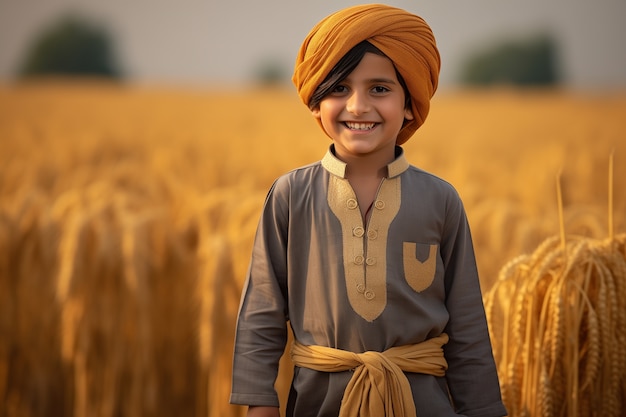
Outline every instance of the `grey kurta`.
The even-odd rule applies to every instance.
[[[285,348],[287,319],[298,342],[354,351],[383,351],[394,346],[419,343],[444,331],[451,337],[444,349],[449,368],[445,377],[408,373],[418,416],[501,416],[506,414],[501,398],[486,322],[470,233],[462,204],[457,193],[449,183],[408,164],[401,149],[397,147],[397,157],[388,167],[388,176],[381,184],[367,224],[363,223],[354,192],[345,178],[345,164],[334,156],[331,149],[321,161],[289,172],[276,181],[268,194],[255,240],[249,271],[242,296],[236,336],[231,402],[235,404],[279,406],[274,386],[279,359]],[[288,416],[306,417],[337,416],[342,395],[352,372],[325,373],[296,367],[287,406]]]

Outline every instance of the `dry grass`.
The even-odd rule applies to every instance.
[[[47,82],[0,88],[0,416],[238,416],[243,409],[227,405],[234,320],[259,212],[268,186],[280,173],[320,158],[329,142],[293,93],[280,91],[192,91],[126,87],[88,83]],[[615,230],[624,230],[626,166],[621,148],[625,134],[626,95],[575,95],[556,92],[491,91],[439,94],[427,123],[405,147],[409,161],[449,180],[460,190],[470,217],[484,290],[492,288],[502,266],[520,254],[533,252],[547,237],[558,233],[559,225],[553,179],[562,168],[566,231],[597,240],[608,236],[606,167],[609,153],[616,148],[614,218]],[[580,301],[576,319],[591,342],[580,342],[581,386],[588,390],[602,374],[602,389],[614,386],[598,347],[609,343],[604,327],[607,315],[620,324],[606,286],[591,293],[590,300],[605,300],[606,308]],[[521,296],[511,286],[496,282],[501,303]],[[557,313],[544,320],[546,332],[565,332]],[[608,283],[601,261],[593,261],[594,270]],[[517,357],[510,366],[522,370],[526,364]],[[565,303],[564,299],[552,295],[545,303]],[[534,371],[534,381],[546,381],[543,372]],[[519,398],[505,389],[507,400],[514,404]],[[561,256],[545,253],[544,264]],[[596,242],[584,250],[599,252]],[[565,346],[552,345],[554,356]],[[522,307],[513,303],[510,315]]]

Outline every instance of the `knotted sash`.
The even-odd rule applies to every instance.
[[[347,351],[320,346],[305,346],[294,340],[291,351],[292,362],[297,366],[324,372],[336,372],[354,369],[354,373],[347,386],[342,400],[339,417],[416,417],[416,410],[409,382],[404,372],[421,373],[439,376],[445,375],[447,364],[443,352],[443,346],[448,340],[447,334],[442,334],[418,344],[394,347],[382,352],[367,351],[359,354]]]
[[[440,66],[440,57],[432,31],[426,22],[420,17],[401,9],[381,4],[367,4],[347,8],[334,13],[320,21],[310,32],[302,44],[298,54],[292,79],[300,97],[307,106],[312,95],[332,69],[347,52],[362,41],[367,40],[383,52],[393,63],[405,81],[411,97],[412,111],[414,119],[405,123],[397,138],[397,144],[405,143],[424,122],[429,112],[430,100],[437,89]]]

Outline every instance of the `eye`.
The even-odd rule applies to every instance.
[[[331,94],[342,94],[347,92],[348,90],[348,88],[344,85],[338,84],[340,85],[335,86],[331,92]]]
[[[376,94],[382,94],[390,91],[390,89],[384,86],[376,86],[372,88],[372,92]]]

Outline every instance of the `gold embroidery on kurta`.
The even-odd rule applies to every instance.
[[[438,247],[438,245],[430,245],[428,258],[423,262],[422,262],[416,258],[416,252],[417,244],[413,242],[403,242],[403,262],[406,279],[410,286],[417,292],[421,292],[430,286],[434,279],[435,275]]]
[[[349,301],[354,311],[366,320],[371,322],[379,316],[385,308],[387,300],[386,281],[386,261],[387,239],[389,227],[399,210],[401,201],[401,184],[400,177],[388,178],[382,182],[373,206],[374,210],[371,215],[366,230],[356,201],[356,196],[347,179],[331,175],[329,181],[328,202],[331,209],[340,222],[342,229],[344,271]]]

